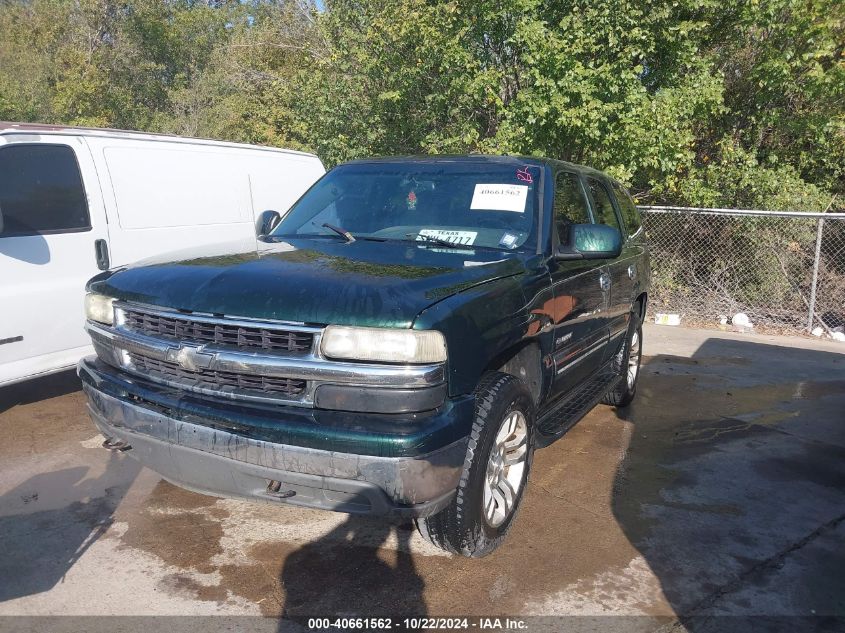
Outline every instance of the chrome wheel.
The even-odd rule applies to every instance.
[[[509,517],[515,507],[521,490],[528,452],[528,433],[526,416],[519,410],[509,412],[500,426],[493,444],[487,466],[483,498],[484,517],[491,527],[498,527]]]
[[[629,390],[633,389],[637,378],[640,362],[641,348],[640,343],[639,330],[635,330],[631,338],[629,355],[627,373],[627,385]]]

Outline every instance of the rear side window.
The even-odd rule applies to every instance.
[[[615,212],[610,194],[605,185],[599,181],[593,178],[586,178],[595,206],[594,210],[596,223],[608,225],[621,231],[618,219]]]
[[[641,218],[635,203],[633,199],[627,191],[618,183],[614,183],[613,186],[622,217],[628,236],[635,234],[641,228]]]
[[[577,175],[565,172],[561,172],[556,176],[555,185],[554,211],[557,230],[560,243],[564,244],[568,241],[569,235],[568,226],[572,224],[587,224],[591,222],[588,210],[588,205],[583,188]]]
[[[82,231],[91,228],[85,193],[78,164],[72,149],[64,145],[23,145],[14,144],[0,148],[0,212],[3,218],[3,229],[0,237],[38,234]]]

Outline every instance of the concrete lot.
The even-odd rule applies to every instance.
[[[709,615],[845,615],[845,344],[648,326],[645,333],[646,362],[637,400],[626,412],[600,406],[555,445],[538,452],[520,516],[502,550],[482,560],[467,560],[442,554],[407,528],[337,514],[211,498],[177,489],[124,454],[103,451],[86,413],[78,383],[72,374],[58,375],[0,391],[0,614],[402,614],[461,615],[522,614],[639,615],[635,629],[711,630]]]

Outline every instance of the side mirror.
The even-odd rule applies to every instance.
[[[618,229],[603,224],[571,224],[569,228],[569,238],[566,244],[561,245],[555,254],[555,258],[561,260],[602,259],[610,259],[618,257],[621,252],[622,242],[622,236]]]
[[[273,210],[265,210],[259,214],[256,224],[256,236],[260,238],[269,234],[279,224],[281,217],[277,211]]]

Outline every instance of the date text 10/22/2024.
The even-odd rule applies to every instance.
[[[397,619],[389,618],[356,618],[309,618],[307,624],[308,630],[406,630],[410,631],[419,630],[442,630],[451,631],[476,629],[493,631],[504,630],[527,630],[527,623],[523,620],[516,618],[483,617],[465,618],[452,618],[418,617]]]

